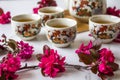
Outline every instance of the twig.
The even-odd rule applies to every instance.
[[[73,67],[78,70],[84,69],[89,70],[90,70],[90,66],[83,66],[77,65],[67,64],[66,62],[65,66],[68,67]]]
[[[83,66],[77,65],[67,64],[66,62],[65,67],[73,67],[78,70],[84,69],[89,70],[90,70],[90,66]],[[21,70],[28,69],[33,69],[40,68],[36,65],[28,66],[26,63],[25,66],[20,68],[19,71]]]
[[[27,66],[27,64],[25,64],[25,66],[20,68],[19,70],[28,69],[35,69],[39,67],[37,65]]]

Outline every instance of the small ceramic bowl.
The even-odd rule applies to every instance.
[[[38,10],[38,14],[41,16],[42,20],[42,26],[45,26],[45,22],[50,19],[59,18],[63,18],[64,16],[64,10],[62,8],[58,7],[54,7],[50,6],[51,7],[45,7],[41,8]]]
[[[55,18],[57,19],[52,19],[47,21],[45,26],[46,28],[46,34],[48,39],[51,43],[57,47],[67,47],[68,46],[75,40],[76,36],[76,32],[77,22],[74,20],[66,18]]]
[[[94,15],[96,16],[92,16],[89,20],[89,30],[92,35],[95,39],[99,39],[103,42],[101,43],[109,43],[113,41],[111,40],[114,40],[117,36],[120,30],[119,31],[120,22],[120,18],[115,16],[109,15]]]
[[[39,33],[41,29],[41,17],[39,15],[35,14],[20,14],[22,15],[13,16],[11,20],[11,23],[13,31],[17,36],[23,40],[30,40],[35,38]]]

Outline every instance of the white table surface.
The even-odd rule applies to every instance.
[[[79,46],[82,42],[88,43],[87,42],[92,39],[94,39],[88,36],[89,32],[78,33],[76,38],[74,42],[72,43],[70,47],[66,48],[57,48],[50,43],[48,41],[45,35],[44,30],[42,27],[41,31],[37,37],[37,38],[31,41],[24,41],[30,43],[30,45],[34,46],[34,50],[35,50],[34,54],[31,59],[27,61],[22,63],[24,65],[26,63],[28,63],[28,65],[34,65],[38,64],[38,62],[35,57],[35,54],[43,52],[42,51],[42,49],[43,45],[47,44],[48,45],[52,48],[56,49],[60,55],[65,56],[66,56],[66,62],[72,64],[81,64],[78,59],[77,54],[76,56],[75,51]],[[41,74],[41,73],[40,69],[36,69],[38,70],[33,70],[21,72],[18,73],[19,77],[15,80],[97,80],[91,73],[89,77],[91,77],[90,79],[86,79],[86,75],[90,74],[89,73],[85,73],[85,71],[79,71],[75,69],[66,69],[66,72],[58,74],[59,75],[55,78],[43,77]],[[0,0],[0,7],[2,7],[5,11],[10,11],[12,16],[19,14],[26,13],[32,13],[32,11],[33,7],[37,6],[36,3],[40,0]],[[120,43],[115,43],[113,42],[109,44],[103,44],[102,48],[103,47],[104,47],[108,48],[112,50],[116,58],[116,62],[120,64]],[[22,40],[17,37],[17,36],[13,34],[11,28],[11,24],[7,24],[3,25],[0,25],[0,35],[4,34],[2,33],[6,34],[8,38],[11,38],[16,40],[18,41]],[[108,6],[112,6],[117,5],[117,8],[120,8],[118,2],[119,4],[120,0],[108,0]],[[114,75],[113,80],[120,80],[120,71],[116,71],[118,72],[115,72],[115,77]],[[59,6],[62,6],[60,7],[65,8],[64,4],[61,2],[65,0],[57,0]],[[2,56],[0,57],[1,59],[2,57]]]

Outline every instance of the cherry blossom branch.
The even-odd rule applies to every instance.
[[[38,65],[36,65],[28,66],[26,63],[25,66],[20,68],[18,71],[20,70],[29,69],[34,69],[39,68]]]
[[[65,66],[68,67],[73,67],[78,70],[85,69],[86,70],[90,70],[90,66],[83,66],[79,65],[67,64],[66,62]]]
[[[90,70],[90,66],[86,66],[76,65],[66,63],[65,66],[66,67],[72,67],[78,70],[85,69],[86,70]],[[26,63],[25,66],[21,67],[18,71],[26,69],[33,69],[40,68],[36,65],[28,66]]]

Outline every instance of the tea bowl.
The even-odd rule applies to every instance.
[[[50,7],[45,7],[41,8],[38,10],[38,14],[41,16],[42,20],[42,26],[45,26],[45,22],[48,20],[56,18],[63,18],[64,16],[64,10],[63,9],[59,7],[49,6]]]
[[[54,46],[59,47],[66,47],[70,45],[75,39],[76,38],[76,34],[77,22],[75,20],[66,18],[55,18],[57,19],[52,19],[47,21],[45,25],[46,33],[46,35],[48,39]]]
[[[30,40],[35,38],[39,33],[41,29],[41,17],[39,15],[35,14],[20,14],[22,15],[17,15],[12,17],[11,22],[12,29],[14,33],[15,34],[20,38],[23,40]]]
[[[115,16],[109,15],[95,15],[91,17],[90,16],[89,23],[89,30],[92,35],[95,39],[99,39],[103,42],[101,43],[109,43],[113,41],[117,36],[120,30],[119,31],[120,23],[120,18]]]

